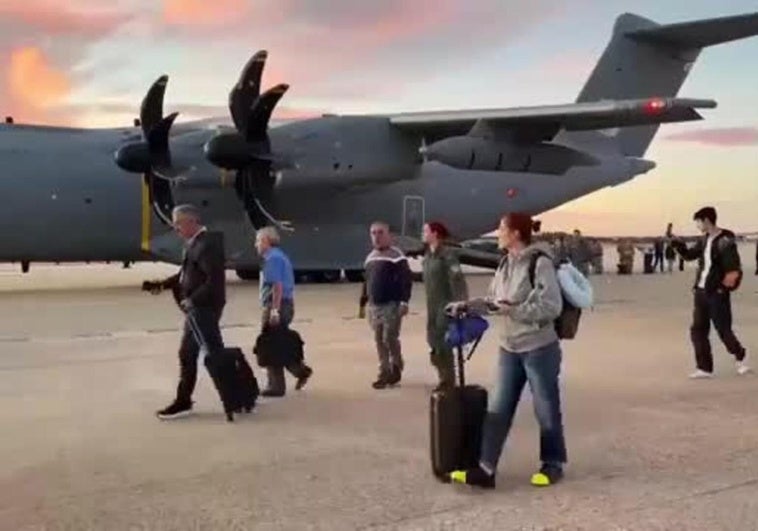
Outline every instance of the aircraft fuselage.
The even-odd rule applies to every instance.
[[[386,220],[400,236],[418,239],[424,221],[435,219],[444,221],[458,238],[472,238],[492,229],[503,212],[522,211],[537,214],[603,187],[627,180],[640,171],[622,157],[606,157],[599,166],[571,170],[563,175],[458,170],[435,162],[423,163],[417,151],[421,140],[398,130],[382,117],[325,117],[282,125],[270,130],[272,152],[285,154],[295,165],[278,173],[272,215],[291,224],[295,231],[283,233],[283,245],[299,269],[359,269],[369,246],[367,228],[373,220]],[[153,211],[147,212],[141,176],[122,171],[114,164],[113,153],[125,139],[140,133],[135,129],[78,130],[3,125],[0,129],[0,152],[3,162],[0,192],[7,201],[0,218],[4,230],[0,261],[136,261],[156,258],[177,263],[180,251],[179,241]],[[254,231],[233,186],[233,176],[206,163],[199,148],[215,133],[210,130],[176,134],[171,140],[173,157],[195,167],[184,182],[172,187],[174,204],[191,201],[207,211],[206,224],[225,231],[230,268],[244,268],[258,264],[250,239]],[[247,225],[238,231],[231,226]]]

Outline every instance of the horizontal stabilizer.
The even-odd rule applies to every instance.
[[[638,41],[664,45],[684,49],[702,48],[758,35],[758,12],[756,13],[673,24],[626,32],[627,36]]]

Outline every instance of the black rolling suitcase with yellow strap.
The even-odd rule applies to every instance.
[[[473,344],[468,355],[469,360],[488,325],[482,317],[460,316],[453,318],[447,338],[449,344],[455,348],[458,380],[456,387],[434,391],[430,398],[430,446],[432,469],[435,476],[440,480],[446,482],[450,481],[449,475],[453,471],[478,467],[482,435],[482,428],[487,408],[488,394],[486,389],[479,385],[465,384],[464,355],[464,346],[473,340]]]

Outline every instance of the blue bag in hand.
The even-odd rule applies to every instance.
[[[445,342],[452,348],[461,348],[471,343],[479,341],[489,327],[489,321],[478,315],[466,315],[451,319],[445,335]]]

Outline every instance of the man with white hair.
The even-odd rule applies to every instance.
[[[209,349],[224,347],[219,324],[226,300],[225,291],[225,256],[222,239],[215,233],[209,233],[201,223],[199,210],[192,205],[181,205],[174,208],[172,215],[174,229],[185,242],[180,272],[164,281],[152,284],[154,294],[163,289],[171,289],[182,310],[186,313],[191,311]],[[199,346],[186,319],[179,350],[180,368],[180,377],[175,401],[164,409],[157,412],[157,416],[162,419],[172,419],[188,415],[192,412],[192,394],[196,385]]]
[[[265,332],[267,327],[288,327],[294,316],[294,271],[289,259],[280,247],[280,236],[274,227],[268,226],[257,230],[255,245],[257,251],[263,259],[263,265],[260,276],[260,300],[262,309],[261,322],[261,332]],[[285,395],[286,387],[284,368],[297,378],[295,389],[300,391],[314,371],[300,360],[288,360],[282,365],[278,364],[267,366],[268,386],[260,395],[270,397],[280,397]]]

